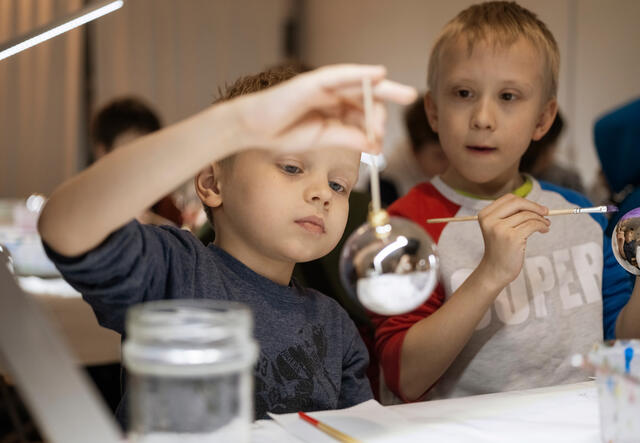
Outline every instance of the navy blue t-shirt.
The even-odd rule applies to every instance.
[[[255,370],[255,419],[266,418],[266,412],[284,413],[348,407],[372,398],[370,386],[365,374],[368,364],[368,353],[352,321],[336,301],[314,290],[298,286],[294,281],[288,286],[282,286],[256,273],[215,245],[204,246],[192,233],[176,228],[145,225],[132,221],[114,233],[99,246],[81,257],[69,258],[60,255],[45,246],[48,254],[65,278],[92,307],[101,325],[124,334],[126,309],[137,303],[161,299],[200,298],[230,300],[244,303],[251,308],[254,318],[254,335],[261,348]],[[121,406],[117,415],[126,428],[126,414]],[[120,406],[126,404],[126,391]]]

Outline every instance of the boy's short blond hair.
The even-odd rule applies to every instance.
[[[557,96],[560,57],[557,42],[545,24],[532,12],[514,2],[494,1],[473,5],[462,11],[443,28],[434,45],[429,59],[428,76],[427,82],[430,90],[435,91],[439,61],[441,55],[448,44],[460,38],[466,39],[469,53],[471,54],[475,42],[483,41],[507,47],[513,44],[522,37],[531,42],[541,53],[545,60],[545,71],[546,91],[549,99]]]

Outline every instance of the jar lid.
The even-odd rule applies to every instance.
[[[127,314],[127,337],[123,349],[123,360],[127,369],[136,372],[163,375],[202,375],[239,370],[253,365],[257,357],[257,345],[252,336],[253,323],[251,313],[247,306],[240,303],[215,300],[173,300],[149,302],[132,307]]]

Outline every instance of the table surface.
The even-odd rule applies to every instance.
[[[51,318],[53,326],[59,329],[79,364],[86,366],[106,364],[120,361],[120,335],[113,331],[100,326],[91,307],[83,300],[79,294],[60,278],[48,279],[43,279],[36,277],[21,277],[18,282],[27,295],[33,297],[44,309]]]
[[[316,418],[336,427],[342,426],[341,430],[366,442],[389,442],[428,441],[453,443],[462,442],[573,442],[596,443],[601,441],[597,391],[595,381],[521,391],[516,391],[452,399],[413,403],[383,407],[373,401],[370,405],[364,404],[340,411],[325,411],[309,414]],[[310,426],[306,427],[295,420],[295,414],[286,414],[278,417],[278,421],[285,423],[285,428],[272,420],[261,420],[254,423],[252,433],[252,442],[298,442],[305,441],[322,443],[335,441]]]

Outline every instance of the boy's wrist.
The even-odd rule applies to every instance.
[[[505,278],[501,278],[498,271],[492,266],[483,261],[481,261],[477,268],[472,273],[469,278],[483,293],[492,294],[494,299],[510,282]]]
[[[225,114],[226,117],[225,122],[229,129],[228,133],[232,135],[231,139],[227,140],[230,146],[233,146],[234,152],[265,145],[265,134],[262,134],[256,129],[257,123],[256,119],[265,118],[259,114],[258,109],[260,107],[254,98],[262,92],[254,93],[251,101],[245,96],[240,96],[222,104],[228,107]]]
[[[212,106],[207,110],[208,114],[209,128],[216,132],[211,135],[211,140],[215,140],[216,147],[223,150],[218,152],[218,160],[233,154],[250,146],[249,138],[247,132],[242,123],[242,100],[230,100]]]

